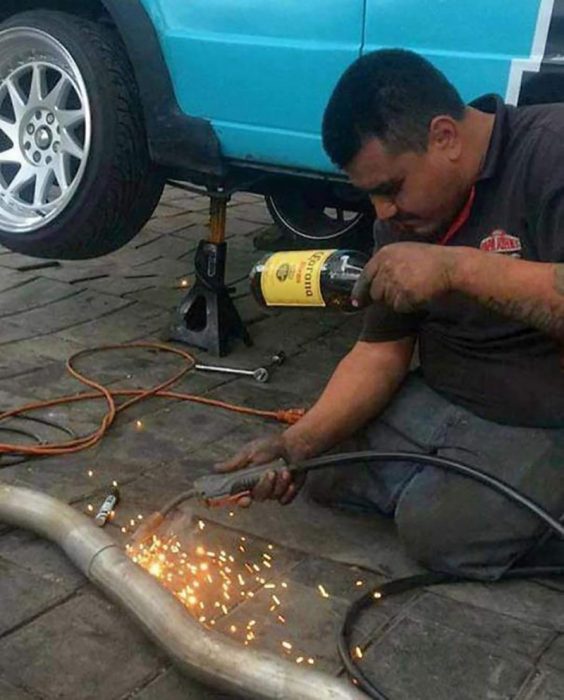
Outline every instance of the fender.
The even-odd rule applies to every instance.
[[[144,8],[139,0],[100,0],[115,24],[126,47],[137,81],[144,113],[151,157],[154,162],[170,171],[184,172],[189,171],[219,178],[225,175],[226,165],[222,157],[220,143],[210,121],[185,115],[179,106],[175,96],[171,78],[163,55],[155,28]]]

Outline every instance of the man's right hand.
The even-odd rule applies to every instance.
[[[236,471],[249,467],[257,466],[280,460],[288,464],[290,456],[282,434],[274,437],[258,439],[247,444],[232,458],[216,465],[215,470],[221,473]],[[277,500],[284,506],[292,502],[305,482],[305,473],[293,477],[288,469],[284,468],[277,473],[273,471],[268,472],[253,489],[250,497],[242,497],[238,502],[238,506],[247,507],[254,501]]]

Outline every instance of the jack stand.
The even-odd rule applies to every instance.
[[[247,346],[252,345],[252,340],[230,296],[229,291],[225,284],[225,269],[227,246],[225,240],[226,214],[228,197],[221,193],[216,193],[211,196],[210,209],[210,224],[211,234],[209,240],[200,240],[195,257],[195,283],[176,309],[169,334],[169,339],[177,341],[209,351],[220,358],[228,354],[231,340],[239,336]]]

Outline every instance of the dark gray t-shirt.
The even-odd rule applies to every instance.
[[[542,331],[511,321],[457,292],[429,303],[424,312],[413,314],[399,314],[383,304],[374,304],[367,310],[361,340],[374,342],[398,339],[410,335],[419,336],[422,373],[429,385],[452,401],[487,419],[512,425],[550,427],[564,427],[564,358],[564,349]],[[447,245],[468,246],[538,262],[564,262],[564,104],[516,108],[507,106],[497,96],[486,96],[473,103],[474,108],[496,115],[494,130],[484,166],[476,187],[476,195],[468,220]],[[394,233],[386,223],[376,223],[375,230],[376,248],[407,238]]]

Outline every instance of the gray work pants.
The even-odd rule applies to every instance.
[[[360,512],[378,513],[395,519],[400,540],[414,559],[432,570],[493,581],[546,538],[548,529],[537,518],[486,487],[460,476],[437,469],[408,462],[384,464],[362,464],[358,466],[323,470],[309,474],[304,494],[318,503]],[[380,451],[409,451],[441,456],[474,466],[505,481],[533,499],[558,518],[564,513],[564,429],[541,429],[506,426],[482,419],[447,400],[429,388],[417,373],[412,373],[386,411],[354,440],[354,449],[374,449]],[[342,451],[350,451],[353,445],[347,444]]]

